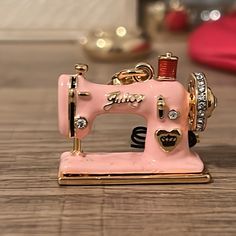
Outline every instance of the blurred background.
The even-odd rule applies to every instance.
[[[26,54],[32,43],[43,42],[53,43],[52,50],[56,43],[73,43],[76,47],[73,52],[67,51],[76,58],[80,59],[82,54],[82,58],[86,61],[88,59],[95,62],[99,62],[120,63],[128,61],[136,61],[155,55],[160,54],[168,49],[163,49],[163,43],[170,42],[175,42],[181,40],[186,43],[186,54],[192,59],[207,65],[235,72],[236,64],[233,58],[235,54],[234,44],[235,34],[232,34],[236,22],[234,13],[236,4],[234,0],[157,0],[122,0],[118,1],[108,0],[101,1],[97,0],[70,0],[66,1],[60,0],[23,0],[19,1],[15,0],[0,0],[0,42],[4,44],[4,48],[0,47],[2,54],[7,54],[7,43],[17,42],[22,44]],[[222,43],[229,45],[228,48],[224,48]],[[216,39],[215,35],[222,35],[222,37]],[[45,50],[48,52],[46,45]],[[57,51],[61,50],[56,47]],[[172,50],[171,45],[169,50]]]
[[[56,40],[69,39],[74,40],[91,30],[105,28],[113,28],[121,25],[133,29],[139,26],[151,36],[155,35],[156,31],[171,30],[180,31],[192,29],[203,22],[210,21],[217,21],[224,15],[234,10],[234,0],[153,0],[122,0],[118,1],[106,0],[102,1],[102,3],[98,0],[67,0],[66,2],[62,0],[37,0],[33,1],[27,0],[1,0],[0,5],[0,13],[1,17],[0,28],[0,40],[33,40],[31,39],[39,40],[58,39]],[[173,18],[180,22],[173,22]],[[177,13],[178,17],[174,17]]]
[[[234,42],[235,34],[231,34],[234,29],[235,19],[234,12],[236,8],[234,0],[156,0],[122,0],[118,1],[108,0],[101,1],[97,0],[70,0],[66,1],[60,0],[20,0],[0,0],[0,14],[1,18],[0,25],[0,53],[5,55],[0,58],[2,66],[6,63],[9,47],[8,43],[22,43],[22,47],[14,48],[16,64],[18,50],[23,50],[26,56],[29,50],[37,50],[37,46],[43,56],[43,51],[48,52],[48,45],[42,48],[38,45],[32,49],[32,43],[43,42],[51,43],[52,54],[58,60],[59,51],[70,53],[74,63],[81,58],[85,61],[90,60],[96,62],[122,63],[128,61],[137,61],[150,58],[167,50],[173,50],[170,45],[169,49],[164,49],[162,44],[168,42],[184,41],[186,45],[186,55],[195,60],[214,67],[236,72],[236,64],[231,54],[235,55]],[[227,49],[225,53],[217,52],[223,41],[230,38],[233,45]],[[76,46],[73,50],[57,47],[62,42]],[[223,37],[218,40],[211,34],[222,35],[221,29],[229,29],[223,33]],[[224,16],[232,18],[225,27]],[[230,65],[225,65],[227,60],[230,60]],[[201,25],[207,25],[203,30]],[[211,46],[213,41],[217,42]],[[62,72],[63,68],[57,71]],[[208,30],[209,25],[212,30]],[[10,60],[14,60],[11,55]]]

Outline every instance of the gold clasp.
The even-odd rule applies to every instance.
[[[131,84],[137,82],[141,82],[146,81],[154,77],[154,71],[152,67],[152,66],[146,63],[140,63],[136,65],[135,68],[130,69],[126,69],[114,74],[111,80],[108,84],[113,85],[126,85]]]

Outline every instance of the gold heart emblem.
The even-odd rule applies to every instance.
[[[158,130],[155,132],[155,136],[161,147],[165,152],[170,152],[177,146],[180,141],[182,137],[182,134],[180,130],[178,129],[174,129],[170,131],[162,130]]]

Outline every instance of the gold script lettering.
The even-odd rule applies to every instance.
[[[107,99],[108,103],[104,105],[103,109],[106,111],[107,111],[115,104],[120,104],[127,103],[133,107],[137,107],[139,103],[143,101],[144,99],[144,95],[140,94],[131,94],[127,93],[123,94],[119,91],[114,91],[116,92],[112,92],[108,94],[107,95]]]

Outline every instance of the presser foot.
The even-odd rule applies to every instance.
[[[202,183],[207,183],[212,182],[212,178],[210,174],[206,168],[200,173],[185,173],[175,174],[177,173],[171,174],[88,174],[90,175],[83,174],[63,173],[59,173],[58,180],[59,185],[121,185],[144,184],[179,184]]]

